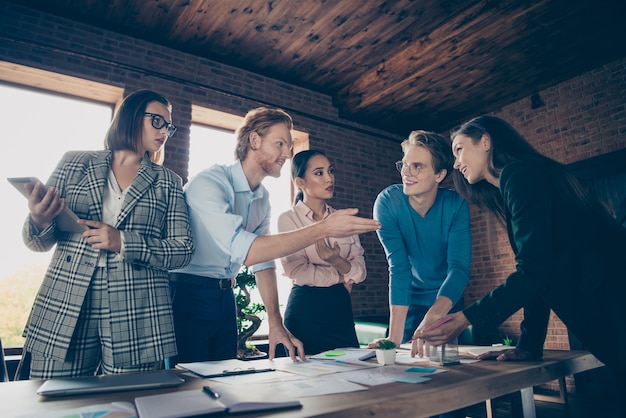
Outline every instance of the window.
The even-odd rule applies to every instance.
[[[190,131],[189,178],[193,177],[198,172],[215,164],[232,164],[234,160],[234,153],[236,141],[234,131],[226,129],[198,124],[192,124]],[[289,209],[291,200],[290,160],[283,167],[279,179],[268,177],[263,180],[263,185],[269,190],[272,213],[271,229],[273,233],[277,232],[276,222],[279,214]],[[282,310],[284,310],[291,287],[291,281],[282,276],[282,266],[277,259],[277,276],[279,296]],[[267,335],[269,328],[265,319],[257,332],[258,335]],[[257,289],[252,294],[252,302],[262,303]]]
[[[0,250],[3,255],[0,271],[0,332],[4,346],[23,346],[22,332],[36,294],[53,252],[37,253],[30,250],[22,243],[21,229],[28,212],[27,201],[6,181],[6,177],[35,176],[45,183],[65,151],[103,149],[104,135],[112,117],[113,105],[91,102],[78,98],[69,97],[8,85],[0,84],[0,113],[5,123],[5,151],[0,154],[0,194],[3,199],[4,214],[0,219],[0,230],[4,231]]]

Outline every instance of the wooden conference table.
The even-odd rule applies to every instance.
[[[586,351],[556,351],[546,350],[543,361],[531,362],[508,362],[484,361],[447,367],[449,372],[438,374],[436,378],[424,384],[394,383],[370,387],[368,390],[330,395],[301,398],[302,409],[277,411],[261,415],[279,418],[291,418],[316,416],[335,417],[369,416],[390,417],[406,416],[417,417],[426,417],[472,405],[507,394],[522,391],[522,400],[525,417],[534,417],[534,406],[532,387],[566,376],[604,366],[594,356]],[[43,381],[17,381],[0,383],[0,417],[15,417],[26,414],[34,414],[116,401],[133,401],[135,397],[172,391],[167,389],[150,390],[57,398],[43,398],[35,393]],[[174,390],[198,389],[207,382],[203,379],[186,378],[186,383]],[[253,417],[262,416],[258,414],[247,414],[238,416]],[[219,384],[211,382],[212,387],[219,388]]]

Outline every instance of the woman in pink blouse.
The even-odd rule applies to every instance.
[[[321,240],[303,250],[281,259],[286,276],[292,280],[293,284],[284,316],[285,325],[290,332],[303,342],[307,354],[311,355],[341,347],[359,347],[353,320],[350,293],[353,284],[362,282],[367,277],[362,247],[358,235],[346,238],[332,238]],[[279,232],[288,232],[321,221],[335,211],[326,201],[334,196],[335,177],[333,173],[333,167],[325,154],[318,150],[307,150],[297,153],[292,160],[291,176],[298,190],[293,207],[279,216],[278,221]]]

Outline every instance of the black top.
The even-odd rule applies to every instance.
[[[626,276],[626,230],[600,208],[582,203],[565,185],[565,176],[559,167],[542,161],[530,163],[515,162],[503,167],[500,178],[500,189],[504,202],[506,223],[510,242],[516,259],[516,269],[502,284],[487,295],[464,310],[465,315],[474,326],[496,326],[521,308],[525,308],[522,332],[518,347],[540,358],[551,308],[587,348],[603,362],[624,365],[624,358],[617,355],[625,351],[624,337],[615,338],[616,333],[623,334],[626,322],[626,312],[618,299],[623,299],[621,292]]]

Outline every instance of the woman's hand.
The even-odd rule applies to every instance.
[[[417,329],[413,337],[420,340],[423,340],[430,345],[437,346],[449,342],[459,335],[470,323],[462,312],[458,312],[441,318],[441,321],[447,321],[433,328]],[[411,352],[411,356],[418,354],[418,348],[415,340]]]
[[[320,258],[331,265],[342,276],[348,273],[351,269],[351,264],[345,259],[340,255],[340,248],[338,242],[335,241],[331,248],[328,244],[323,238],[315,243],[316,250]]]
[[[321,239],[315,243],[316,250],[320,258],[325,261],[331,264],[339,258],[340,258],[340,250],[339,246],[336,241],[331,248],[327,243],[325,239]]]
[[[121,250],[121,235],[119,230],[107,224],[98,221],[79,219],[77,223],[88,226],[90,229],[82,233],[81,237],[87,241],[91,245],[93,249],[102,249],[119,253]]]
[[[25,186],[29,195],[28,200],[28,204],[31,221],[38,230],[42,231],[52,223],[55,217],[59,215],[65,208],[65,199],[60,198],[60,192],[52,187],[48,188],[39,181],[37,181],[34,186],[27,184]]]
[[[495,358],[498,361],[521,361],[534,359],[527,351],[514,348],[509,349],[492,351],[490,351],[482,354],[476,357],[477,359],[482,360]]]
[[[349,293],[351,293],[353,285],[353,283],[351,283],[343,282],[344,286],[348,292]]]
[[[368,342],[367,348],[370,349],[376,349],[378,346],[379,342],[387,340],[391,340],[388,338],[379,338],[375,340],[369,343]],[[396,344],[396,348],[400,346],[400,343],[395,341],[392,341]]]

